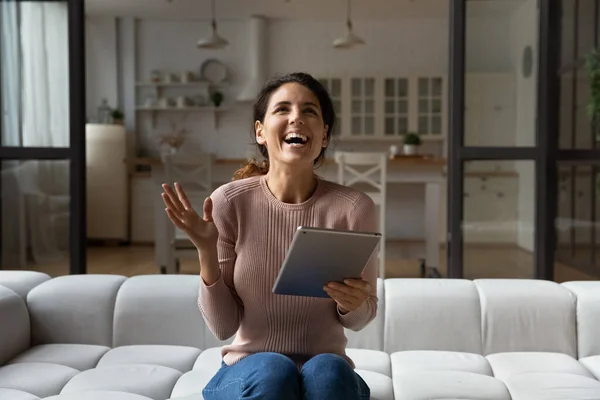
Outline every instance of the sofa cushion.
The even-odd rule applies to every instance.
[[[0,400],[39,400],[39,397],[36,396],[29,393],[17,390],[0,388]]]
[[[36,346],[28,350],[11,360],[10,364],[34,362],[57,364],[67,366],[80,371],[90,369],[95,367],[100,359],[109,349],[108,347],[95,345],[71,344],[49,344]]]
[[[511,400],[511,397],[504,383],[498,379],[488,376],[469,372],[455,371],[422,371],[394,375],[393,380],[394,394],[396,399],[417,400],[444,399],[479,400]],[[531,396],[528,400],[537,399]],[[514,396],[512,400],[517,400]]]
[[[0,365],[2,365],[29,347],[30,337],[30,320],[28,311],[24,299],[8,288],[0,286],[0,321],[4,321],[0,325]]]
[[[572,374],[550,373],[529,373],[527,374],[514,375],[506,379],[505,383],[509,390],[512,396],[512,400],[528,400],[532,399],[539,400],[595,400],[600,399],[600,382],[590,378],[579,375]]]
[[[205,323],[197,305],[200,275],[148,275],[131,277],[123,284],[116,299],[114,323],[114,347],[145,344],[190,346],[203,349],[205,340]]]
[[[52,278],[47,274],[35,271],[12,271],[0,271],[0,285],[7,287],[12,290],[24,299],[26,298],[31,289]]]
[[[593,356],[580,359],[579,361],[590,373],[594,375],[596,379],[600,380],[600,355],[598,356]]]
[[[192,369],[193,365],[201,351],[195,347],[174,346],[152,345],[139,345],[135,346],[125,346],[116,348],[111,350],[102,357],[98,363],[98,367],[102,367],[127,364],[148,364],[159,365],[175,369],[181,372],[186,372]]]
[[[574,281],[561,284],[576,295],[577,301],[577,332],[578,358],[600,355],[600,324],[600,282],[596,281]]]
[[[9,389],[13,389],[27,392],[42,398],[58,394],[67,382],[72,378],[77,375],[79,371],[66,366],[46,363],[20,363],[0,367],[0,387]]]
[[[483,355],[517,351],[532,351],[562,353],[575,357],[577,353],[575,297],[572,292],[557,283],[541,280],[517,279],[484,279],[475,281],[481,299],[482,311]]]
[[[358,369],[375,372],[391,377],[390,355],[382,351],[364,349],[348,348],[346,351],[347,356],[350,357],[355,364],[355,368]]]
[[[394,396],[392,379],[388,376],[376,372],[357,369],[355,371],[365,382],[370,389],[371,395],[371,400],[394,400]]]
[[[201,352],[194,364],[192,369],[195,370],[209,368],[214,370],[215,374],[220,367],[222,362],[221,348],[217,347],[212,347],[214,348],[207,349]]]
[[[155,365],[123,365],[91,369],[83,372],[77,375],[66,384],[60,394],[80,394],[84,392],[100,390],[117,391],[132,393],[148,397],[155,400],[163,400],[169,397],[175,383],[181,375],[180,372],[171,368]]]
[[[441,351],[404,351],[394,353],[390,356],[392,371],[394,377],[406,373],[426,371],[452,371],[469,372],[484,375],[492,376],[492,371],[487,360],[481,355],[469,353]]]
[[[115,300],[119,288],[126,278],[121,276],[105,275],[71,275],[58,277],[43,283],[31,290],[27,298],[27,302],[31,317],[32,337],[33,344],[67,343],[93,344],[104,346],[112,346],[113,316]]]
[[[346,347],[351,348],[356,348],[383,351],[383,337],[385,309],[384,280],[378,277],[377,282],[378,311],[376,316],[366,327],[359,331],[354,331],[350,329],[344,328],[345,335],[348,340]]]
[[[150,398],[143,396],[135,394],[123,392],[111,391],[91,391],[91,392],[72,394],[66,394],[49,397],[43,400],[151,400]]]
[[[195,369],[182,375],[174,386],[170,398],[175,399],[185,398],[187,400],[188,397],[198,398],[198,400],[203,400],[202,391],[218,370],[219,366],[216,369],[208,367]]]
[[[516,352],[512,353],[499,353],[487,356],[488,361],[496,378],[504,380],[514,375],[528,373],[559,373],[580,375],[592,378],[594,377],[586,368],[573,358],[565,354],[536,352]]]
[[[473,283],[467,280],[429,279],[385,279],[385,306],[384,351],[391,354],[397,351],[412,350],[446,350],[481,354],[481,313],[478,293]]]

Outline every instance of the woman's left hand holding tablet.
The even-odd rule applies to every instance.
[[[343,283],[335,282],[331,282],[324,286],[324,290],[337,303],[342,314],[358,309],[368,298],[371,291],[371,286],[367,281],[360,279],[346,279]]]

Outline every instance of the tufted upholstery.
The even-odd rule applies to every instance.
[[[348,332],[348,354],[355,362],[357,371],[371,387],[372,399],[487,399],[492,400],[543,399],[600,399],[600,282],[570,282],[563,284],[534,280],[492,280],[388,279],[378,281],[379,315],[369,326],[360,332]],[[201,390],[221,365],[220,342],[206,328],[196,304],[199,276],[152,275],[128,278],[104,275],[67,276],[52,279],[36,274],[10,271],[10,284],[2,286],[4,270],[0,273],[0,399],[31,400],[153,400],[175,399],[202,400]]]

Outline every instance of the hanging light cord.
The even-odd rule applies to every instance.
[[[351,0],[347,0],[347,26],[349,30],[352,30],[351,13]]]
[[[212,21],[211,23],[213,31],[216,31],[217,27],[216,21],[215,4],[215,0],[212,0],[211,3],[211,9]]]

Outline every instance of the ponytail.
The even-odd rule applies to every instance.
[[[260,163],[255,159],[251,159],[246,162],[242,167],[235,172],[232,178],[232,181],[243,179],[255,176],[264,175],[268,172],[269,168],[269,164],[268,160],[264,160]]]

